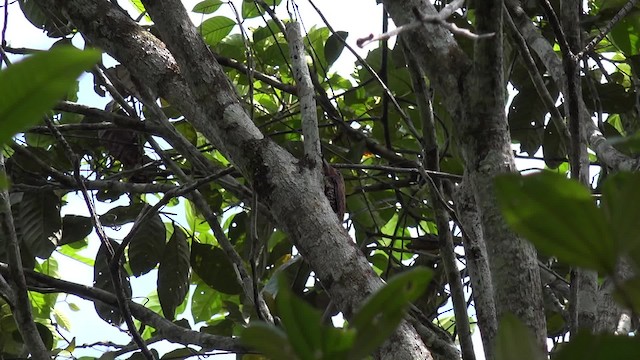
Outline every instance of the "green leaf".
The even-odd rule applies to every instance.
[[[189,142],[195,146],[196,144],[197,146],[197,132],[189,122],[182,120],[178,121],[173,123],[173,124],[176,128]]]
[[[145,203],[136,203],[126,206],[118,206],[111,209],[104,214],[99,217],[101,224],[107,226],[118,226],[123,225],[127,223],[135,221],[135,220],[140,212],[147,204]]]
[[[262,323],[254,323],[242,331],[241,336],[241,341],[249,346],[254,348],[265,354],[267,356],[274,359],[284,359],[295,360],[299,358],[294,351],[285,334],[281,329]]]
[[[129,0],[129,1],[138,12],[138,16],[139,15],[143,13],[147,11],[146,10],[141,0]],[[148,21],[151,21],[151,19],[148,14],[145,14],[144,19]]]
[[[54,342],[54,338],[52,333],[50,329],[46,326],[43,324],[36,322],[35,324],[38,332],[46,348],[49,350],[53,349]]]
[[[611,226],[612,232],[621,252],[631,251],[633,255],[636,251],[640,250],[640,232],[638,232],[637,221],[640,210],[640,173],[616,173],[606,179],[603,188],[602,208],[606,218]]]
[[[61,254],[65,255],[69,258],[77,261],[88,266],[93,267],[94,265],[94,259],[90,258],[84,256],[79,254],[86,246],[86,242],[84,242],[85,247],[79,248],[75,248],[71,246],[73,245],[68,245],[60,247],[57,251]],[[76,244],[78,243],[73,243]]]
[[[157,283],[158,287],[158,297],[165,317],[170,320],[175,319],[175,310],[184,300],[189,288],[190,252],[186,236],[183,230],[179,226],[174,226],[174,231],[171,238],[167,243],[159,266]]]
[[[60,200],[56,194],[52,191],[24,192],[22,199],[17,207],[18,211],[18,215],[15,219],[19,238],[26,246],[29,250],[31,254],[44,259],[48,258],[56,247],[62,223],[60,216]]]
[[[265,39],[272,39],[275,35],[276,39],[280,33],[281,35],[281,30],[273,19],[269,19],[265,26],[259,27],[252,32],[253,39],[254,45],[256,48],[258,43]]]
[[[280,283],[278,295],[276,299],[277,306],[280,317],[291,345],[301,359],[312,359],[318,354],[322,354],[322,314],[307,303],[302,300],[295,297],[287,286]]]
[[[543,253],[556,256],[562,261],[572,265],[611,273],[616,263],[616,246],[602,213],[596,206],[588,190],[579,183],[552,172],[543,172],[538,174],[523,177],[515,174],[508,174],[496,178],[495,183],[496,193],[506,221],[515,230],[530,241]]]
[[[368,194],[362,194],[347,197],[347,207],[351,215],[351,219],[356,223],[361,225],[368,229],[370,229],[384,225],[387,221],[382,218],[378,210],[385,204],[374,204],[372,197]]]
[[[209,334],[229,337],[233,336],[233,330],[235,322],[230,319],[225,318],[209,322],[207,322],[211,325],[201,327],[199,331]]]
[[[57,325],[61,327],[67,331],[70,331],[72,326],[71,322],[67,316],[62,312],[56,309],[53,310],[53,315]]]
[[[640,277],[636,276],[624,281],[623,283],[616,285],[616,288],[613,294],[614,299],[623,307],[637,312],[640,308]]]
[[[218,0],[204,0],[206,1],[202,1],[195,5],[192,11],[197,13],[206,14],[210,14],[218,10],[222,4],[222,1]]]
[[[137,277],[147,273],[153,269],[158,263],[163,255],[163,251],[165,251],[166,233],[166,229],[161,219],[159,214],[156,213],[144,221],[132,238],[128,248],[128,255],[130,268],[133,275]]]
[[[514,359],[525,360],[539,360],[546,359],[538,348],[534,337],[530,330],[519,320],[513,314],[506,314],[500,321],[498,333],[496,341],[496,360],[510,360]]]
[[[170,351],[163,355],[160,359],[171,359],[169,360],[178,359],[186,359],[191,357],[195,355],[199,355],[199,352],[193,349],[186,347],[178,349],[177,349]]]
[[[259,16],[265,12],[262,9],[258,4],[251,0],[243,0],[242,5],[241,12],[243,20],[244,19],[248,19],[253,18]]]
[[[4,175],[6,174],[0,174],[0,190],[3,190],[8,189],[11,183],[11,181]]]
[[[114,294],[115,290],[112,279],[109,267],[109,252],[104,244],[101,244],[95,259],[94,274],[94,287]],[[117,307],[113,307],[100,302],[95,302],[94,305],[96,312],[103,320],[111,324],[120,325],[124,320],[120,311]],[[123,268],[121,266],[120,273],[122,274],[123,280],[122,286],[126,297],[130,299],[132,292],[130,282]],[[119,245],[116,241],[109,239],[110,244],[113,249],[117,249]]]
[[[328,38],[325,45],[324,50],[324,56],[326,60],[328,65],[331,66],[339,57],[343,50],[345,46],[344,40],[348,37],[348,32],[344,31],[337,31]]]
[[[126,360],[145,360],[148,358],[140,351],[130,354],[132,355]],[[158,359],[159,357],[158,351],[155,349],[150,349],[154,359]]]
[[[208,321],[215,315],[219,313],[222,308],[222,302],[221,293],[214,290],[203,282],[202,282],[197,285],[192,297],[191,304],[191,313],[195,322]]]
[[[189,201],[184,202],[185,209],[185,213],[186,221],[192,233],[207,233],[211,230],[209,224],[199,212],[193,203]]]
[[[633,360],[637,359],[640,352],[640,341],[635,337],[608,335],[610,334],[594,335],[586,333],[579,333],[574,337],[572,337],[569,343],[561,347],[554,359],[555,360],[571,360],[578,359],[601,360],[608,360],[612,359],[621,360]]]
[[[312,27],[304,38],[305,47],[309,54],[313,54],[316,62],[317,70],[320,71],[323,77],[326,73],[328,65],[326,60],[324,56],[325,52],[324,47],[329,37],[330,33],[328,28],[324,27],[318,28]]]
[[[76,242],[84,239],[92,232],[93,228],[91,218],[83,216],[75,215],[65,215],[62,221],[62,237],[60,243],[57,245],[64,245]]]
[[[252,0],[243,0],[242,5],[241,13],[243,19],[247,19],[252,18],[259,16],[265,12],[262,7]],[[272,8],[273,8],[283,0],[267,0],[264,2]]]
[[[242,289],[237,280],[236,272],[222,249],[209,245],[192,242],[191,251],[191,257],[190,261],[194,272],[210,287],[223,293],[231,295],[236,295],[241,293]]]
[[[213,47],[217,45],[220,41],[228,35],[236,24],[234,20],[223,16],[217,16],[204,20],[199,29],[204,39],[207,44]]]
[[[508,120],[513,140],[518,141],[522,151],[527,153],[532,156],[535,154],[543,142],[545,116],[548,112],[546,107],[538,95],[533,85],[527,85],[521,89],[511,102],[508,114]]]
[[[640,17],[637,12],[633,12],[620,20],[612,29],[610,33],[610,37],[613,43],[623,52],[626,57],[640,54],[640,36],[637,35],[640,33]]]
[[[94,50],[84,51],[68,47],[61,47],[50,51],[36,54],[0,72],[0,144],[5,144],[17,133],[26,129],[40,121],[45,112],[51,109],[55,103],[61,99],[74,84],[79,75],[84,71],[90,69],[100,58],[100,53]]]
[[[418,267],[400,274],[389,280],[387,284],[369,297],[350,323],[350,327],[356,330],[356,337],[349,358],[361,358],[370,354],[390,336],[402,320],[409,305],[423,293],[432,276],[431,271],[426,268]]]

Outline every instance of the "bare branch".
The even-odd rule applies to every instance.
[[[492,37],[495,33],[479,34],[475,34],[466,29],[461,29],[454,24],[446,21],[454,12],[462,7],[464,0],[456,0],[446,5],[438,14],[432,15],[419,14],[415,8],[414,11],[418,19],[410,23],[400,26],[395,29],[379,35],[369,34],[368,36],[358,39],[356,43],[361,48],[375,41],[386,40],[392,37],[417,28],[427,24],[433,24],[442,26],[448,29],[454,34],[466,37],[475,40]]]

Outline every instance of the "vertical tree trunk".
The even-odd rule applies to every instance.
[[[469,60],[448,31],[435,24],[426,24],[410,33],[408,47],[424,70],[436,90],[443,98],[447,109],[455,121],[459,144],[462,149],[469,183],[474,195],[482,225],[482,232],[488,252],[496,306],[498,316],[507,313],[513,313],[532,329],[541,348],[546,346],[546,328],[542,302],[540,278],[536,251],[532,245],[512,232],[503,219],[495,197],[493,178],[499,174],[516,171],[504,105],[505,93],[502,58],[502,1],[480,0],[475,2],[476,16],[476,30],[477,34],[496,33],[493,37],[476,41],[473,61]],[[399,26],[416,20],[414,13],[430,15],[438,13],[429,2],[414,0],[385,0],[385,4],[395,24]]]
[[[492,37],[475,41],[473,68],[466,84],[466,121],[461,122],[460,134],[469,178],[471,182],[483,227],[483,237],[486,242],[493,282],[495,303],[499,317],[506,313],[513,313],[534,331],[537,341],[541,348],[546,347],[546,328],[542,303],[540,278],[536,252],[533,246],[525,240],[515,235],[505,222],[497,205],[493,180],[497,174],[516,171],[511,148],[511,141],[505,111],[505,89],[504,85],[502,44],[503,40],[502,21],[502,0],[479,0],[475,2],[476,12],[476,30],[478,34],[494,33]]]

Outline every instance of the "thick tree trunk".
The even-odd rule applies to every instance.
[[[180,109],[185,117],[249,179],[260,201],[268,207],[281,228],[289,235],[329,293],[334,304],[349,319],[366,297],[382,286],[382,281],[373,271],[364,256],[341,226],[324,195],[323,190],[312,178],[309,168],[322,165],[300,161],[260,133],[244,111],[230,82],[188,17],[180,1],[146,1],[147,8],[165,40],[166,45],[134,22],[118,8],[106,0],[36,0],[44,8],[62,9],[77,28],[96,46],[100,47],[128,68],[135,79]],[[404,321],[391,339],[380,350],[380,358],[407,359],[430,359],[431,355],[412,326]]]
[[[429,77],[433,86],[443,98],[450,114],[456,121],[455,125],[459,136],[458,141],[464,153],[467,175],[474,195],[482,225],[482,233],[488,252],[498,316],[509,312],[515,314],[534,332],[541,347],[545,346],[546,328],[542,304],[540,277],[535,250],[532,245],[512,232],[503,219],[495,197],[493,178],[499,174],[516,170],[511,149],[511,142],[504,110],[504,81],[502,73],[502,1],[476,1],[477,33],[495,33],[494,37],[476,41],[473,63],[465,54],[448,31],[437,25],[427,24],[413,31],[409,37],[412,41],[407,45]],[[397,26],[415,21],[414,12],[431,15],[437,12],[429,2],[417,0],[388,0],[383,2]]]

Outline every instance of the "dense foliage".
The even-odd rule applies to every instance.
[[[439,76],[418,70],[411,57],[412,37],[403,37],[390,47],[385,40],[357,61],[349,78],[331,68],[356,39],[353,33],[326,25],[309,27],[303,37],[317,103],[318,126],[323,156],[340,171],[345,180],[347,215],[343,225],[375,273],[389,283],[348,315],[345,328],[335,328],[329,319],[341,312],[328,288],[299,247],[290,225],[260,196],[270,184],[259,182],[269,166],[249,161],[254,172],[249,176],[224,147],[213,143],[185,112],[154,89],[156,79],[141,78],[105,53],[101,59],[71,11],[54,12],[45,0],[20,0],[10,11],[22,11],[31,22],[56,41],[48,52],[14,48],[3,40],[0,79],[0,141],[5,159],[0,176],[5,204],[0,210],[0,351],[3,358],[23,357],[34,350],[24,329],[18,294],[27,289],[35,328],[52,354],[73,358],[78,350],[90,346],[107,358],[125,354],[133,358],[144,354],[138,347],[110,343],[80,344],[64,312],[76,305],[60,306],[68,293],[94,302],[97,314],[108,324],[139,330],[139,341],[150,342],[165,339],[181,346],[163,357],[172,358],[227,351],[256,359],[255,350],[273,358],[355,359],[371,355],[394,331],[408,313],[435,358],[450,359],[460,357],[454,341],[470,338],[469,324],[475,324],[478,304],[467,265],[470,237],[479,236],[461,214],[459,187],[470,168],[448,94],[438,91]],[[506,118],[517,162],[545,170],[535,175],[506,174],[496,178],[496,197],[507,223],[540,251],[546,334],[556,359],[633,358],[640,346],[632,337],[612,337],[636,333],[639,306],[638,281],[632,271],[640,262],[636,217],[640,210],[640,176],[620,171],[636,170],[640,123],[640,5],[616,18],[626,1],[588,0],[579,18],[583,45],[612,25],[606,36],[583,56],[578,84],[582,92],[580,107],[593,122],[581,140],[589,148],[590,184],[569,180],[571,131],[562,70],[558,35],[539,1],[505,1],[504,81],[509,97]],[[291,21],[275,16],[291,9],[280,1],[241,1],[233,18],[223,15],[229,1],[204,0],[188,10],[198,15],[197,29],[231,83],[251,120],[260,132],[305,164],[303,117],[284,24]],[[597,274],[598,310],[630,315],[629,327],[599,328],[595,324],[568,341],[572,326],[572,307],[580,306],[570,288],[577,268]],[[491,349],[486,354],[497,359],[540,358],[540,346],[518,318],[506,314],[496,335],[487,335]],[[130,1],[123,10],[108,0],[96,2],[136,20],[144,32],[161,40],[167,35],[155,26],[141,1]],[[58,269],[58,261],[76,262],[94,273],[92,288],[78,285]],[[109,103],[102,109],[78,101],[79,73],[91,74],[94,92]],[[476,34],[476,8],[484,2],[475,0],[446,20]],[[157,279],[156,290],[132,304],[130,278]],[[477,40],[457,34],[462,56],[473,57]],[[451,313],[452,300],[470,313]],[[5,54],[25,56],[13,65]],[[478,250],[473,259],[486,257],[486,250]],[[70,207],[81,201],[89,211]],[[24,275],[14,272],[21,259]],[[440,11],[447,3],[437,0],[434,5]],[[248,158],[261,149],[245,149]],[[431,107],[424,107],[423,89]],[[536,28],[528,34],[523,23]],[[26,288],[17,279],[26,277]]]

